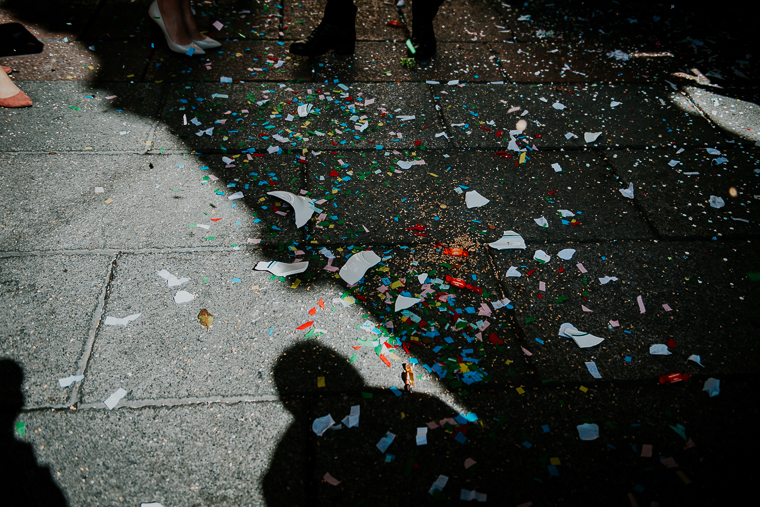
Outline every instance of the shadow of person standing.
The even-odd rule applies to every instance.
[[[267,505],[391,505],[391,501],[403,505],[443,500],[459,501],[462,489],[487,493],[489,501],[499,495],[485,489],[498,484],[484,428],[474,414],[461,414],[433,396],[398,392],[400,396],[387,389],[369,387],[347,359],[312,340],[307,340],[290,348],[278,359],[273,372],[276,386],[284,405],[295,418],[279,442],[262,485]],[[319,437],[311,427],[315,420],[330,414],[336,423]],[[343,418],[359,405],[359,426],[346,427],[352,422]],[[449,478],[441,491],[429,491],[440,475]],[[377,445],[389,432],[395,436],[384,452]],[[319,377],[324,377],[324,386],[315,391],[309,387],[319,385]],[[418,430],[427,434],[420,440],[428,442],[418,446]],[[333,478],[341,482],[336,485],[329,483]]]
[[[15,421],[23,406],[24,400],[21,388],[24,377],[23,369],[15,362],[9,359],[0,359],[0,504],[8,507],[29,506],[51,507],[66,506],[67,502],[62,492],[52,478],[50,468],[38,465],[32,446],[28,443],[17,440],[14,435],[16,427]]]

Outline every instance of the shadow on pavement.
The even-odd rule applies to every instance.
[[[21,411],[24,401],[21,389],[24,376],[22,368],[14,361],[7,359],[0,359],[0,457],[0,503],[9,507],[14,506],[64,507],[68,504],[63,494],[52,478],[50,468],[39,465],[31,445],[16,438],[16,434],[24,432],[22,420],[17,427],[16,420]]]

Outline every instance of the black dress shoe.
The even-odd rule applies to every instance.
[[[325,54],[331,50],[340,55],[349,55],[354,53],[356,40],[356,36],[355,25],[337,24],[330,23],[323,20],[313,31],[307,38],[292,43],[289,49],[290,53],[301,56],[317,56]]]
[[[414,54],[408,53],[417,60],[425,60],[434,56],[436,52],[437,44],[433,27],[432,22],[430,23],[425,23],[420,26],[413,26],[413,32],[411,41],[413,46],[416,50]]]

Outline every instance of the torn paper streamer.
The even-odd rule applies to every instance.
[[[627,198],[632,199],[634,198],[634,190],[633,183],[630,183],[628,188],[626,189],[619,189],[619,191],[623,196]]]
[[[273,191],[266,194],[281,198],[286,201],[294,208],[295,214],[296,227],[299,228],[306,224],[315,211],[321,211],[314,207],[313,200],[293,194],[289,192],[281,191]]]
[[[105,325],[121,326],[126,327],[128,323],[136,319],[142,314],[138,313],[139,314],[135,314],[122,318],[118,318],[110,316],[106,316]]]
[[[601,379],[602,377],[595,363],[593,362],[585,362],[585,364],[589,372],[594,378]]]
[[[472,208],[484,206],[490,202],[489,200],[481,195],[476,191],[468,191],[465,195],[466,204],[468,208]]]
[[[397,312],[411,307],[420,302],[422,300],[419,298],[415,298],[402,296],[398,296],[398,297],[395,303],[395,311]]]
[[[175,294],[174,299],[175,303],[179,304],[184,303],[191,301],[195,298],[194,295],[186,291],[179,291]]]
[[[163,269],[157,273],[158,276],[166,280],[168,284],[168,287],[172,287],[180,285],[190,280],[187,278],[179,278],[174,275],[168,271]]]
[[[603,285],[608,283],[611,281],[616,281],[619,279],[616,277],[605,276],[600,278],[599,277],[599,282]]]
[[[556,255],[560,258],[564,260],[570,260],[573,256],[576,251],[575,249],[563,249]]]
[[[578,433],[581,440],[594,440],[599,437],[599,430],[598,425],[594,424],[585,423],[577,426]]]
[[[490,247],[500,250],[505,249],[525,249],[526,247],[524,239],[517,233],[513,231],[505,231],[503,236],[495,242],[489,243]]]
[[[460,500],[465,501],[476,500],[480,502],[486,502],[487,495],[483,493],[480,493],[474,490],[470,490],[462,489],[460,495]]]
[[[374,266],[381,261],[380,257],[376,255],[373,251],[369,250],[360,252],[351,256],[345,265],[340,269],[339,273],[340,277],[350,285],[356,284],[364,275],[368,269]]]
[[[535,260],[540,263],[544,264],[549,262],[551,258],[551,256],[544,251],[542,250],[537,250],[534,254],[534,260]]]
[[[293,263],[286,263],[274,261],[268,262],[262,261],[257,263],[254,269],[261,271],[267,271],[277,276],[288,276],[304,272],[308,267],[309,263],[308,261]]]
[[[350,410],[350,414],[343,419],[342,423],[346,425],[347,428],[358,427],[359,423],[360,413],[360,405],[353,405]]]
[[[560,325],[559,336],[570,338],[572,338],[580,348],[587,348],[595,346],[601,343],[604,339],[579,330],[569,323],[564,323]]]
[[[72,384],[76,382],[78,382],[84,379],[84,375],[71,375],[71,376],[64,378],[59,379],[59,385],[63,388],[68,387]]]
[[[593,133],[589,132],[585,132],[587,133],[584,133],[584,138],[587,143],[595,142],[601,133],[602,132],[597,132]]]
[[[542,217],[534,219],[534,222],[541,227],[548,228],[548,221],[542,215]]]
[[[322,436],[332,425],[333,427],[334,421],[329,413],[327,416],[322,417],[315,419],[312,425],[312,429],[318,436]]]
[[[112,410],[127,393],[127,391],[122,388],[120,388],[103,402],[109,410]]]
[[[671,352],[669,352],[668,347],[664,344],[653,344],[652,346],[651,344],[649,351],[651,355],[671,355]]]

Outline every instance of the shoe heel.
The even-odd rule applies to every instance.
[[[336,46],[333,50],[335,54],[340,55],[350,55],[354,54],[355,50],[355,41],[348,43],[343,43]]]

